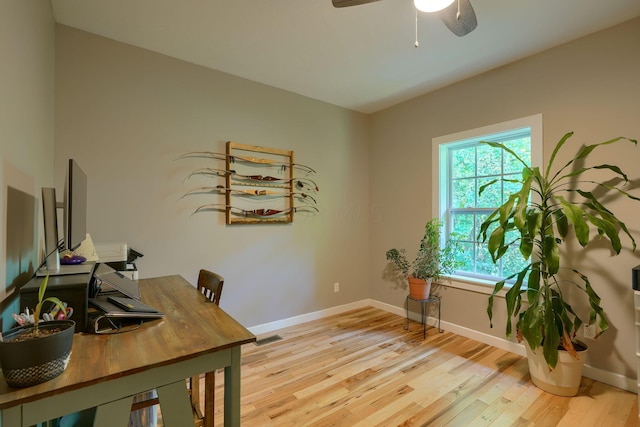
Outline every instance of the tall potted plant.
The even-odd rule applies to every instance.
[[[583,321],[565,298],[565,292],[568,287],[574,287],[585,297],[590,307],[589,324],[597,325],[599,335],[609,327],[598,295],[592,287],[588,277],[576,269],[561,262],[560,246],[573,238],[584,248],[590,241],[590,229],[595,227],[598,236],[607,240],[616,255],[622,248],[620,231],[627,235],[634,251],[637,244],[625,225],[600,200],[605,196],[616,195],[639,201],[640,199],[622,190],[619,185],[610,183],[618,179],[622,184],[628,183],[628,177],[619,167],[610,165],[583,166],[582,162],[597,148],[624,141],[637,144],[636,140],[620,137],[593,145],[584,146],[567,162],[559,167],[554,164],[557,154],[573,133],[564,135],[555,146],[544,173],[537,167],[530,167],[514,152],[502,144],[491,142],[484,143],[505,151],[523,164],[521,187],[509,196],[506,202],[496,210],[482,223],[478,238],[483,242],[488,241],[488,249],[494,262],[498,261],[510,247],[517,247],[525,259],[531,259],[530,263],[522,270],[496,283],[488,302],[487,310],[492,326],[494,298],[507,282],[514,281],[505,296],[507,311],[506,336],[512,335],[512,317],[517,317],[515,325],[518,341],[524,340],[533,382],[543,390],[562,395],[571,396],[577,393],[582,373],[583,344],[576,341],[576,335]],[[565,383],[563,360],[579,362],[579,369],[573,368],[576,378]],[[583,176],[590,170],[609,171],[608,181],[593,181]],[[574,188],[583,185],[597,188],[599,196],[588,190]],[[480,194],[488,186],[497,182],[493,181],[480,188]],[[517,238],[508,237],[515,233]]]
[[[458,264],[455,257],[456,247],[456,241],[452,239],[447,240],[444,247],[440,247],[442,221],[437,218],[433,218],[426,223],[423,237],[420,242],[419,249],[412,263],[408,261],[405,249],[389,249],[386,253],[386,259],[392,263],[397,273],[401,274],[403,278],[407,278],[411,296],[418,299],[425,299],[429,296],[432,282],[440,280],[443,275],[453,273]]]

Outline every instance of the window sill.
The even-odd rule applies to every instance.
[[[472,279],[467,277],[453,275],[447,277],[440,281],[440,285],[472,292],[489,295],[493,292],[495,282],[481,279]],[[498,292],[497,297],[504,297],[510,286],[505,284],[505,287]]]

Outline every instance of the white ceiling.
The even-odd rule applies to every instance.
[[[54,18],[56,22],[204,66],[364,113],[370,113],[535,53],[628,20],[640,15],[640,0],[471,0],[478,19],[478,29],[464,37],[453,36],[436,15],[420,13],[418,20],[419,47],[415,47],[415,11],[412,0],[385,0],[370,4],[338,9],[332,7],[331,0],[51,0]]]

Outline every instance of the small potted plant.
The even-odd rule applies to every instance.
[[[516,247],[529,262],[524,269],[496,283],[488,302],[487,312],[492,322],[494,297],[511,281],[510,288],[506,293],[506,336],[512,336],[512,317],[516,317],[516,337],[525,343],[531,376],[534,384],[545,391],[564,396],[574,396],[579,388],[586,346],[575,339],[583,321],[566,298],[574,288],[590,308],[589,323],[598,327],[599,334],[609,327],[600,299],[587,277],[572,266],[562,262],[560,247],[569,240],[575,240],[583,248],[591,241],[590,229],[595,228],[597,238],[609,242],[615,255],[620,253],[622,245],[619,233],[624,232],[635,251],[636,243],[626,226],[606,206],[603,198],[617,195],[636,201],[640,199],[622,190],[619,184],[628,183],[628,177],[619,167],[607,164],[584,166],[583,161],[597,148],[624,141],[638,144],[635,140],[620,137],[608,141],[581,147],[573,157],[558,167],[553,163],[559,151],[573,133],[564,134],[555,146],[545,171],[529,166],[514,152],[500,143],[484,142],[515,157],[523,166],[519,189],[510,195],[504,204],[492,213],[480,227],[479,241],[488,241],[488,249],[495,263],[504,255],[509,247]],[[594,181],[583,176],[592,169],[610,174],[606,180]],[[481,192],[497,180],[479,188]],[[575,188],[585,185],[590,189]]]
[[[55,378],[65,370],[69,361],[75,328],[75,321],[66,319],[67,309],[59,299],[54,297],[44,297],[48,281],[48,276],[43,279],[39,288],[38,302],[33,313],[33,324],[24,325],[10,330],[3,334],[0,343],[0,367],[8,385],[15,388],[32,386]],[[42,323],[41,317],[43,305],[48,302],[54,304],[59,310],[61,320],[50,320]]]
[[[419,249],[412,263],[407,260],[405,249],[389,249],[386,253],[386,259],[393,264],[395,271],[408,280],[409,284],[410,295],[417,299],[428,299],[433,281],[438,282],[443,275],[452,274],[459,264],[455,257],[458,247],[455,239],[447,239],[444,247],[440,247],[442,222],[436,217],[426,222],[424,234],[421,240]]]

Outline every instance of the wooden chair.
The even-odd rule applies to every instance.
[[[207,270],[201,269],[199,273],[197,285],[197,290],[204,295],[209,300],[217,305],[219,305],[222,290],[224,282],[224,278],[217,274]]]
[[[203,415],[200,406],[200,376],[194,376],[189,379],[190,384],[191,402],[194,413],[195,422],[195,426],[214,427],[214,404],[215,382],[215,371],[205,373],[204,413]],[[199,273],[197,284],[197,290],[204,295],[206,299],[215,304],[219,305],[222,290],[224,282],[224,278],[217,274],[202,268]]]

